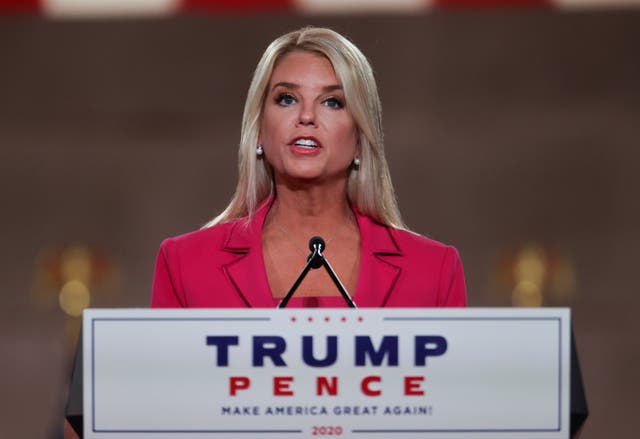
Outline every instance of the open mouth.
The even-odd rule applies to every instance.
[[[309,139],[299,139],[294,142],[294,145],[301,147],[308,148],[316,148],[318,147],[317,143],[313,140]]]
[[[321,147],[320,142],[316,139],[312,137],[300,137],[294,139],[291,145],[296,147],[308,150],[313,150]]]

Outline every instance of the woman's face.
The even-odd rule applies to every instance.
[[[266,159],[274,169],[276,183],[288,180],[300,180],[321,182],[347,178],[349,167],[356,154],[357,132],[355,121],[346,106],[343,89],[329,60],[321,55],[300,51],[294,51],[282,57],[274,68],[268,87],[262,114],[259,142],[263,145]]]

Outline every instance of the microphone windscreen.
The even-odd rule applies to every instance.
[[[310,251],[314,252],[316,245],[321,253],[325,248],[325,243],[324,239],[318,236],[315,236],[310,239],[309,243],[309,247]]]

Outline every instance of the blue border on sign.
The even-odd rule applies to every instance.
[[[538,429],[352,429],[351,432],[357,434],[364,433],[368,434],[377,433],[527,433],[560,432],[562,428],[562,321],[560,317],[503,317],[439,317],[383,317],[382,321],[554,321],[558,323],[558,422],[557,428]],[[224,434],[234,433],[243,434],[249,433],[256,434],[300,434],[304,431],[300,429],[262,430],[105,430],[97,430],[95,424],[95,321],[271,321],[271,317],[221,317],[219,318],[93,318],[91,335],[92,339],[92,369],[91,373],[92,393],[92,432],[97,433],[162,433],[166,434],[175,433],[201,433]]]
[[[270,321],[271,317],[220,317],[218,318],[93,318],[91,335],[92,339],[92,373],[91,377],[92,389],[92,431],[95,433],[121,433],[125,434],[138,433],[142,434],[147,433],[162,433],[166,434],[185,433],[201,433],[224,434],[234,433],[241,434],[251,433],[252,434],[271,434],[302,433],[302,429],[254,430],[236,430],[232,429],[226,430],[120,430],[96,429],[95,404],[95,323],[98,321]]]

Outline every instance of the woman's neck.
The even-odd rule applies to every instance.
[[[263,255],[270,288],[274,297],[283,297],[297,278],[309,255],[309,239],[315,236],[321,236],[325,242],[324,254],[330,259],[334,270],[348,290],[354,292],[357,285],[360,260],[360,238],[358,224],[347,200],[346,189],[327,191],[317,186],[308,189],[296,187],[294,191],[289,187],[276,186],[276,196],[266,217],[262,230],[262,239]],[[332,280],[324,270],[311,270],[296,292],[297,297],[314,296],[333,296],[339,294]]]
[[[343,187],[329,188],[316,186],[306,187],[293,187],[282,184],[276,184],[276,198],[267,218],[267,222],[273,222],[285,230],[297,231],[306,234],[312,233],[319,234],[332,234],[346,223],[354,221],[352,212],[347,199],[346,184],[340,185]]]

